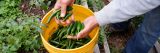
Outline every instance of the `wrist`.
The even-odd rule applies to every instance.
[[[98,21],[97,21],[95,16],[92,16],[93,22],[92,22],[96,28],[96,26],[99,26]]]
[[[93,29],[98,26],[99,26],[99,25],[95,17],[96,16],[91,16],[89,17],[85,20],[85,24],[87,28],[87,30],[92,30]],[[89,32],[91,31],[87,31]]]

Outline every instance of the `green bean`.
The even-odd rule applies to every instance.
[[[58,13],[57,11],[56,18],[56,19],[60,19],[60,13],[62,11],[59,11]]]
[[[78,23],[77,30],[79,33],[81,29],[81,23],[78,22],[77,25]]]
[[[48,19],[47,23],[49,23],[51,21],[52,17],[56,16],[56,14],[61,10],[57,10],[53,13],[52,14]]]
[[[69,38],[69,42],[68,46],[70,49],[71,44],[71,40]]]
[[[71,11],[73,8],[71,6],[67,6],[67,11]]]
[[[67,13],[66,16],[65,16],[63,21],[65,21],[73,14],[71,13]]]
[[[75,41],[72,41],[72,43],[70,47],[70,49],[74,48]]]
[[[77,40],[67,39],[66,36],[69,35],[75,35],[81,31],[84,27],[84,24],[79,21],[74,21],[76,22],[71,23],[71,25],[67,26],[64,27],[64,26],[59,25],[57,30],[54,32],[53,31],[54,38],[52,35],[50,39],[49,38],[49,43],[53,45],[58,48],[67,49],[71,49],[76,48],[82,46],[90,41],[90,38],[85,38]]]
[[[66,29],[67,28],[63,28],[63,29],[59,35],[58,38],[59,36],[59,42],[60,40],[63,36],[64,33],[65,35]]]
[[[74,32],[75,34],[76,24],[75,23],[77,22],[75,22],[73,25],[72,29],[71,30],[71,34],[74,35],[75,35]]]
[[[84,24],[83,23],[80,25],[81,29],[85,28],[84,27]]]
[[[61,28],[57,34],[58,35],[59,35],[62,29]],[[54,40],[57,40],[59,36],[57,38],[56,36]]]
[[[63,46],[60,48],[63,48],[67,46],[67,41],[61,41],[63,42]],[[65,43],[64,44],[64,42],[65,42]]]
[[[53,43],[59,45],[64,45],[56,41],[50,41]]]

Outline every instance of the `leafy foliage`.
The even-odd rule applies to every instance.
[[[49,6],[53,4],[51,3],[53,3],[58,0],[30,0],[29,4],[31,5],[29,6],[34,6],[39,7],[44,10],[48,10]],[[79,4],[80,5],[82,1],[80,0],[75,0],[74,4]]]
[[[99,35],[98,44],[103,45],[104,39],[106,34],[105,33],[105,27],[101,27],[100,30]]]
[[[1,0],[0,3],[0,51],[3,53],[15,53],[19,50],[24,49],[24,51],[34,51],[38,50],[41,46],[40,36],[39,35],[38,30],[40,30],[38,26],[39,26],[38,23],[38,19],[34,18],[39,16],[27,16],[27,15],[22,13],[19,9],[20,8],[18,8],[21,1],[22,0]]]
[[[81,4],[81,0],[75,0],[74,4],[79,4],[80,5]]]
[[[140,22],[141,24],[144,17],[142,14],[141,16],[137,16],[131,19],[134,26],[137,28],[140,26]]]
[[[51,2],[56,1],[57,0],[30,0],[30,3],[28,3],[32,6],[34,6],[42,8],[44,10],[48,10],[50,4],[51,6]]]
[[[86,0],[89,2],[87,2],[90,9],[94,10],[92,11],[97,11],[102,9],[103,8],[105,4],[104,4],[103,0]]]

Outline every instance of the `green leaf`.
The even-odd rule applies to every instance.
[[[51,1],[48,1],[47,5],[48,7],[51,3]]]
[[[13,44],[10,48],[11,51],[16,51],[17,49]]]
[[[34,49],[33,53],[39,53]]]

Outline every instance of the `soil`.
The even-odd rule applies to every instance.
[[[136,29],[134,25],[133,24],[129,24],[131,25],[127,28],[129,29],[124,31],[118,32],[112,32],[109,37],[110,38],[107,38],[108,43],[110,48],[111,53],[121,53],[127,42],[128,39],[129,41],[129,37],[130,39],[135,30]],[[105,5],[109,4],[109,1],[107,0],[103,0],[105,4]],[[105,49],[102,48],[99,50],[103,51]]]
[[[108,39],[107,37],[108,42],[111,52],[112,53],[121,53],[127,42],[131,37],[135,29],[133,25],[131,23],[131,26],[127,29],[129,30],[118,32],[112,32],[109,37]]]
[[[27,51],[23,51],[26,49],[22,48],[19,48],[21,49],[16,52],[19,53],[34,53],[33,50]],[[48,53],[44,47],[40,48],[37,52],[38,53]]]
[[[51,2],[51,4],[48,9],[49,10],[44,10],[39,7],[33,6],[32,6],[29,4],[30,0],[22,0],[20,7],[20,8],[22,11],[23,12],[29,15],[40,15],[41,17],[41,18],[50,10],[54,7],[54,3],[56,2]],[[53,5],[52,6],[52,4],[53,4]]]

